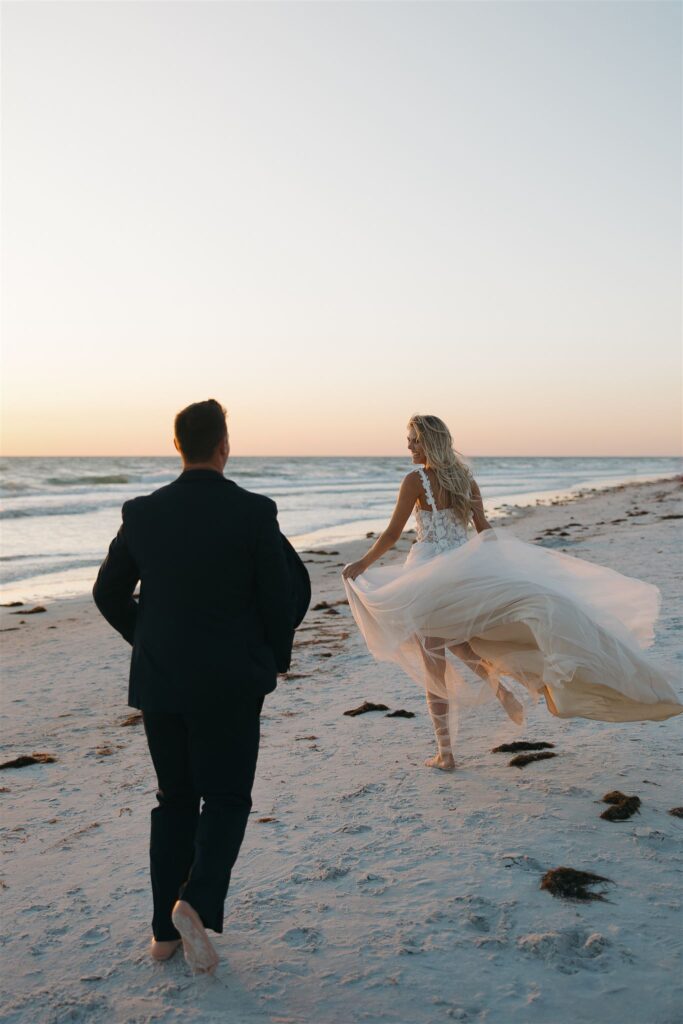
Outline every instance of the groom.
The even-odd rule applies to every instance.
[[[275,690],[277,673],[289,668],[294,632],[310,602],[310,585],[306,568],[278,529],[276,504],[268,498],[245,490],[222,475],[230,450],[224,408],[213,399],[190,405],[176,415],[174,444],[183,461],[183,473],[173,482],[148,495],[123,503],[123,522],[98,573],[92,596],[104,617],[132,646],[128,705],[141,709],[150,752],[158,780],[157,806],[152,810],[150,856],[154,911],[151,955],[159,961],[170,958],[182,940],[185,957],[195,971],[213,971],[219,959],[205,929],[222,932],[225,897],[249,816],[259,741],[259,718],[265,694]],[[132,596],[140,580],[139,604]]]

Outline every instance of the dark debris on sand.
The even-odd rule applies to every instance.
[[[134,726],[142,723],[143,719],[141,713],[136,713],[131,715],[120,723],[121,728],[122,727]]]
[[[47,611],[46,607],[38,605],[30,609],[9,613],[15,615],[21,614],[28,615],[43,613]]]
[[[668,814],[681,818],[683,818],[683,807],[676,807],[669,809]]]
[[[639,797],[634,795],[628,796],[616,790],[609,792],[603,796],[602,801],[611,805],[600,816],[602,819],[610,821],[620,821],[629,819],[632,815],[639,812],[641,801]]]
[[[46,753],[35,752],[31,755],[22,755],[12,760],[0,764],[0,770],[4,769],[19,768],[36,764],[53,763],[57,760],[53,755]]]
[[[617,804],[621,801],[626,798],[624,794],[620,791],[614,790],[607,793],[601,798],[601,802],[604,802],[610,804]]]
[[[365,701],[365,702],[356,708],[345,711],[343,714],[352,717],[366,713],[376,711],[388,711],[389,709],[387,705],[374,703]]]
[[[392,717],[411,718],[415,717],[415,713],[408,711],[404,709],[398,709],[394,711],[389,713],[384,717]]]
[[[348,599],[342,599],[337,601],[332,602],[328,602],[324,600],[320,602],[313,606],[312,611],[317,611],[332,608],[338,605],[348,605]]]
[[[588,901],[595,900],[604,901],[604,894],[590,891],[587,887],[598,883],[607,884],[614,884],[611,880],[603,876],[566,867],[559,867],[545,872],[540,884],[540,888],[549,892],[554,896],[561,898]]]
[[[532,762],[556,757],[557,754],[550,752],[539,752],[541,753],[518,754],[510,760],[509,765],[521,768]]]
[[[11,601],[11,602],[0,604],[0,607],[19,607],[24,605],[24,601]]]
[[[492,749],[491,753],[514,753],[520,751],[527,751],[540,750],[554,747],[554,743],[546,742],[514,741],[514,742],[502,744]]]
[[[639,813],[640,799],[636,796],[631,797],[627,797],[619,803],[609,807],[600,815],[601,819],[612,821],[620,821],[629,819],[635,813]]]

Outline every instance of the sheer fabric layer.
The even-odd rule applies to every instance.
[[[552,714],[565,718],[582,717],[607,721],[662,720],[683,711],[664,670],[641,653],[652,641],[659,608],[658,588],[594,564],[518,540],[503,529],[491,529],[442,551],[437,541],[417,541],[403,565],[372,568],[354,581],[345,580],[350,607],[371,653],[379,660],[395,662],[429,693],[469,706],[498,698],[510,717],[521,722],[521,705],[502,681],[514,680],[535,697],[542,693]]]

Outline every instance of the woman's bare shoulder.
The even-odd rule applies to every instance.
[[[410,471],[405,475],[401,484],[401,491],[405,493],[412,493],[419,494],[423,488],[420,471],[415,469]]]

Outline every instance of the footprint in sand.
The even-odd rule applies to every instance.
[[[307,927],[297,927],[289,929],[280,936],[281,940],[287,943],[290,947],[307,952],[315,952],[323,943],[323,938],[320,932],[313,928]]]
[[[651,850],[654,855],[661,853],[665,854],[675,860],[679,860],[679,843],[674,839],[665,833],[657,829],[645,826],[641,826],[634,829],[632,836],[633,841],[638,848]]]
[[[468,928],[479,933],[488,933],[494,930],[498,932],[502,921],[502,907],[486,898],[477,896],[466,896],[464,897],[456,897],[453,902],[457,910],[457,917],[459,926]]]
[[[517,946],[521,953],[543,961],[547,966],[555,968],[562,973],[573,974],[585,969],[601,971],[608,970],[610,965],[611,942],[599,932],[591,932],[587,929],[569,928],[562,930],[521,936],[517,941]]]
[[[315,881],[332,881],[346,876],[350,869],[339,864],[333,865],[319,861],[304,872],[294,872],[290,875],[289,880],[292,884],[296,885],[309,883]]]
[[[472,912],[465,914],[464,924],[469,927],[479,932],[488,933],[491,928],[491,924],[486,916]]]
[[[18,913],[21,915],[37,913],[41,915],[45,915],[53,908],[48,904],[34,904],[20,910]]]
[[[337,798],[341,801],[346,801],[354,799],[358,797],[374,793],[381,792],[385,789],[385,785],[382,783],[366,783],[354,791],[344,794],[342,794]]]
[[[368,872],[359,877],[358,884],[361,888],[364,895],[377,896],[385,893],[392,883],[384,876]]]
[[[82,945],[87,946],[93,946],[101,944],[110,940],[110,930],[109,926],[104,925],[93,927],[81,934],[80,939]]]
[[[533,857],[523,854],[503,854],[502,857],[505,867],[516,867],[526,871],[537,873],[544,870],[541,864]]]

